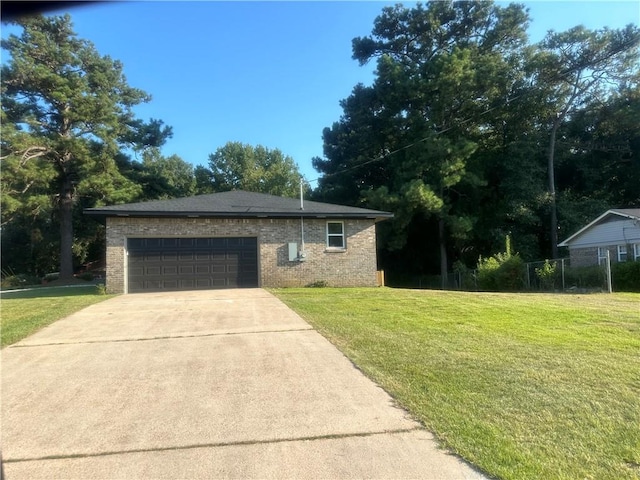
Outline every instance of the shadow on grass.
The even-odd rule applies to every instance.
[[[4,300],[15,299],[35,298],[56,297],[81,296],[86,295],[96,295],[101,293],[98,286],[95,284],[88,283],[85,285],[57,286],[53,287],[36,287],[28,289],[16,290],[4,290],[0,292],[0,298]]]

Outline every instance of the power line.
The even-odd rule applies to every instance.
[[[429,135],[392,151],[386,153],[382,155],[353,166],[347,167],[335,172],[326,174],[321,177],[306,181],[309,183],[316,182],[323,178],[331,177],[342,174],[347,172],[387,158],[395,154],[413,147],[430,139],[436,136],[443,134],[472,120],[479,118],[520,98],[530,92],[525,92],[506,99],[502,104],[494,106],[475,116],[468,117],[457,124],[434,132],[432,135]]]
[[[491,112],[525,96],[536,92],[534,88],[506,99],[502,104],[494,106],[475,116],[468,117],[457,124],[437,131],[432,134],[392,151],[359,164],[344,168],[336,172],[325,174],[321,177],[316,178],[311,180],[307,180],[308,183],[316,182],[323,178],[336,176],[364,166],[383,160],[395,154],[413,147],[428,140],[434,136],[438,136],[475,119],[477,119]],[[585,69],[584,65],[580,64],[556,74],[555,78],[567,80],[570,74],[578,70]],[[622,44],[612,55],[621,52],[639,42],[637,36]]]

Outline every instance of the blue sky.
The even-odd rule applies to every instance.
[[[129,84],[152,94],[152,101],[135,109],[141,118],[157,118],[172,126],[174,134],[162,150],[165,155],[175,154],[195,165],[206,165],[209,155],[230,140],[280,150],[294,159],[307,181],[319,177],[311,165],[311,157],[322,156],[322,130],[341,117],[339,101],[348,96],[357,83],[371,84],[375,65],[360,66],[351,57],[351,39],[370,33],[375,18],[384,6],[398,3],[383,1],[300,1],[278,2],[143,1],[139,2],[110,2],[78,6],[69,10],[79,37],[92,41],[100,53],[121,61]],[[618,28],[630,23],[640,24],[640,1],[538,1],[525,2],[532,18],[529,32],[532,42],[539,41],[549,29],[561,31],[580,24],[592,29],[605,27]],[[13,30],[3,26],[3,37]],[[404,2],[408,7],[415,2]]]

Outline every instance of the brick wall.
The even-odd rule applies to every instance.
[[[598,247],[589,247],[587,248],[576,248],[570,249],[570,261],[572,267],[581,267],[597,265],[599,264],[598,259]],[[618,260],[618,256],[617,245],[611,245],[606,247],[610,254],[610,259],[612,263],[616,263]],[[628,258],[633,258],[633,246],[627,245]]]
[[[346,249],[342,251],[332,251],[326,248],[326,219],[304,219],[306,262],[288,261],[288,242],[301,243],[301,225],[299,219],[236,219],[108,217],[106,226],[107,258],[106,285],[109,293],[121,293],[126,291],[126,237],[258,237],[259,273],[260,287],[285,287],[302,286],[319,281],[325,282],[330,286],[377,286],[376,242],[374,221],[369,219],[344,220],[344,229],[346,240]]]
[[[570,265],[573,267],[583,267],[595,265],[598,265],[598,251],[596,247],[589,248],[578,248],[570,249]]]

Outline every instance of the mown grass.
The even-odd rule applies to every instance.
[[[0,300],[1,317],[0,328],[1,347],[12,344],[34,333],[44,327],[56,321],[90,305],[107,299],[111,297],[100,293],[97,286],[73,286],[72,287],[40,288],[24,291],[3,291]]]
[[[383,289],[280,289],[272,292],[296,311],[411,412],[449,448],[494,477],[506,479],[640,479],[640,294],[582,295],[502,294]]]

